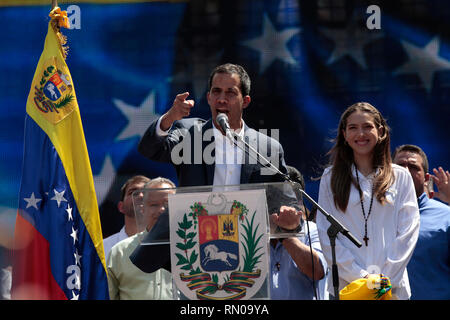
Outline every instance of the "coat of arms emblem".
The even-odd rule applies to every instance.
[[[249,299],[256,296],[260,298],[267,294],[267,289],[262,285],[268,282],[268,243],[267,210],[264,190],[250,190],[246,191],[221,193],[208,193],[208,199],[204,193],[195,194],[198,196],[182,194],[169,197],[171,233],[171,239],[172,272],[176,286],[187,299],[216,300]],[[204,201],[191,201],[203,197]],[[190,203],[185,199],[191,199]]]
[[[33,80],[34,93],[30,91],[29,101],[31,105],[36,107],[36,110],[48,120],[53,123],[57,123],[70,114],[76,108],[76,101],[74,89],[68,69],[64,62],[59,61],[56,57],[51,57],[43,62],[37,72],[39,71],[40,77],[36,77]]]

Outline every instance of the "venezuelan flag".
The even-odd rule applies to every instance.
[[[65,13],[57,7],[52,11],[43,51],[37,66],[26,105],[24,144],[24,152],[18,211],[16,221],[12,292],[12,299],[109,299],[102,234],[92,174],[81,119],[71,75],[65,61],[65,38],[58,28],[68,22]]]

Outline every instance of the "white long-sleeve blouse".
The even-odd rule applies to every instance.
[[[330,184],[331,176],[331,167],[326,168],[320,181],[319,198],[319,205],[344,225],[363,245],[359,248],[344,236],[339,233],[336,239],[336,258],[339,276],[339,291],[351,282],[370,273],[382,273],[390,278],[393,291],[393,298],[402,299],[408,299],[411,294],[406,267],[411,257],[418,238],[419,228],[419,211],[413,181],[409,173],[405,168],[392,164],[395,180],[393,184],[387,191],[385,204],[378,203],[374,195],[372,211],[367,223],[368,246],[362,241],[365,233],[364,227],[365,223],[361,206],[359,193],[356,187],[352,184],[347,208],[345,213],[335,206]],[[332,265],[332,255],[327,230],[330,225],[325,216],[319,212],[317,216],[317,224],[321,246],[329,267]],[[364,208],[367,216],[369,209],[374,175],[365,176],[359,172],[360,187],[363,193]],[[331,294],[334,294],[331,273],[328,279],[328,288]],[[356,180],[355,167],[352,165],[352,173]]]

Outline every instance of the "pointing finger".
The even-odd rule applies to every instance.
[[[176,97],[176,100],[179,100],[180,102],[184,102],[189,95],[189,92],[185,92],[180,94],[179,93]]]
[[[194,100],[185,100],[184,102],[188,104],[189,105],[191,106],[189,107],[193,107],[194,105]]]

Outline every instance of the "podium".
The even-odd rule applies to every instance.
[[[138,231],[145,233],[142,242],[130,257],[131,261],[144,272],[153,272],[161,268],[169,270],[172,274],[174,300],[207,300],[266,299],[270,299],[270,239],[284,238],[304,235],[302,228],[303,220],[300,212],[305,212],[299,183],[293,182],[249,184],[226,186],[183,187],[168,189],[140,189],[132,193]],[[296,213],[283,218],[289,220],[289,225],[298,225],[295,230],[286,230],[273,223],[270,215],[278,213],[283,206]]]

